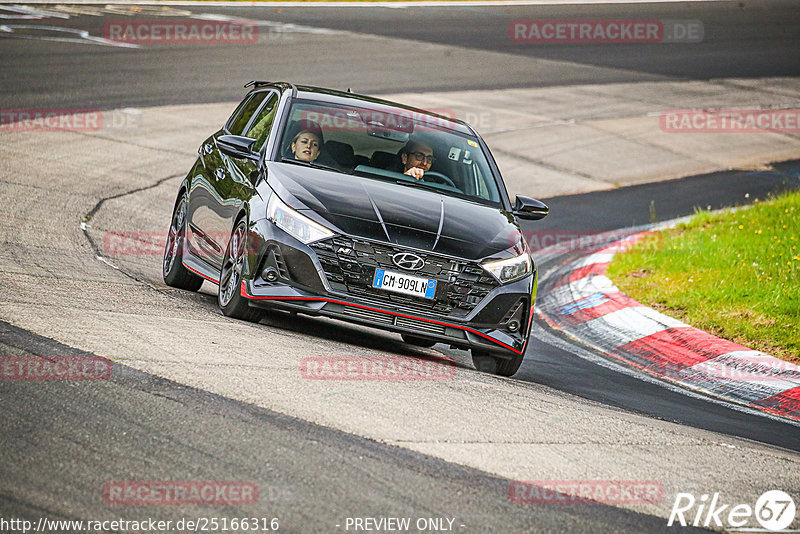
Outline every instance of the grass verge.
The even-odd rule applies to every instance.
[[[800,191],[784,194],[747,208],[713,213],[700,211],[686,224],[654,234],[628,251],[615,255],[607,274],[623,292],[660,311],[713,334],[795,363],[800,363]]]

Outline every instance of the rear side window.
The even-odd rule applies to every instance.
[[[256,111],[267,96],[274,93],[264,91],[253,94],[240,105],[228,122],[228,129],[231,134],[238,135],[244,135],[244,130],[252,116]]]
[[[252,150],[256,152],[262,148],[270,132],[275,116],[277,105],[279,99],[277,93],[269,93],[269,97],[263,104],[256,117],[251,123],[244,135],[257,140],[253,145]]]

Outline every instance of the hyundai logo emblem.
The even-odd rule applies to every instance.
[[[398,253],[392,256],[392,260],[395,265],[403,269],[410,270],[420,270],[425,264],[424,259],[412,253],[402,252],[403,253]]]

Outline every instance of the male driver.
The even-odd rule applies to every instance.
[[[411,176],[418,180],[422,178],[425,172],[429,171],[433,162],[435,161],[433,150],[430,146],[423,142],[419,141],[409,141],[401,152],[401,159],[404,169],[404,174]]]

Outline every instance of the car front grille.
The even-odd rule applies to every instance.
[[[383,313],[379,311],[367,310],[348,306],[344,306],[342,313],[352,317],[369,321],[373,323],[393,325],[395,322],[395,317],[389,314]]]
[[[440,324],[424,322],[416,319],[410,319],[401,317],[397,317],[395,321],[395,325],[410,328],[411,328],[419,332],[424,332],[441,335],[444,335],[446,331],[446,327]]]
[[[332,290],[395,305],[401,308],[461,317],[468,315],[491,290],[499,286],[495,279],[475,262],[449,258],[431,253],[413,252],[425,260],[425,266],[419,270],[408,273],[419,277],[437,280],[435,299],[427,299],[390,292],[372,287],[375,269],[379,267],[397,272],[407,272],[392,263],[392,255],[410,250],[397,246],[344,237],[335,237],[309,245],[317,254]]]

